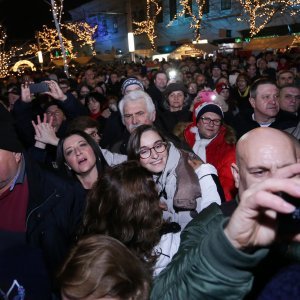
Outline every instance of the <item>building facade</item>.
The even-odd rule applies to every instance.
[[[137,21],[142,21],[146,19],[146,0],[141,1],[131,0],[112,0],[108,1],[98,0],[94,0],[69,11],[73,21],[80,21],[84,20],[93,25],[98,25],[98,29],[95,36],[96,40],[95,48],[98,53],[102,53],[109,52],[113,49],[119,49],[124,53],[128,52],[127,34],[130,29],[132,20]],[[237,38],[243,39],[249,36],[249,23],[237,20],[242,17],[243,8],[238,0],[205,0],[200,32],[201,38],[206,39],[210,42],[219,43],[228,41],[231,42]],[[192,19],[190,15],[186,13],[179,17],[173,20],[174,16],[182,10],[178,0],[158,0],[162,9],[161,13],[157,16],[156,35],[156,46],[161,50],[165,47],[171,46],[193,41],[195,37],[195,31],[190,26]],[[288,12],[284,14],[276,14],[260,33],[265,35],[286,34],[300,32],[300,21],[298,15],[292,16]],[[151,46],[146,34],[135,36],[135,45],[136,49],[147,49]],[[195,0],[191,0],[192,13],[197,16],[198,10]]]

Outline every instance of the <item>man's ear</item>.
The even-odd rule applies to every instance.
[[[22,153],[19,153],[13,152],[16,162],[19,163],[20,162],[22,157]]]
[[[231,166],[231,170],[234,180],[236,189],[237,188],[239,188],[240,177],[239,170],[238,166],[234,163],[232,163]]]
[[[249,100],[250,103],[253,108],[255,108],[255,99],[252,97],[250,97]]]
[[[151,121],[154,122],[156,118],[156,110],[154,110],[152,114],[152,116]]]

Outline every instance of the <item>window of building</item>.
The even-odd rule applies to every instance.
[[[221,0],[221,10],[226,10],[231,9],[231,0]]]
[[[173,19],[177,13],[177,0],[169,0],[170,17],[170,20],[174,20]]]

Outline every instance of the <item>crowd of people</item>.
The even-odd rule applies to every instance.
[[[272,284],[273,277],[283,268],[287,272],[296,271],[299,260],[300,221],[297,201],[287,202],[291,198],[300,198],[300,145],[300,59],[268,52],[242,58],[231,55],[205,59],[189,58],[179,61],[156,61],[155,67],[147,67],[147,62],[122,64],[90,65],[78,70],[71,70],[69,78],[59,69],[37,72],[27,71],[22,75],[12,75],[1,81],[0,108],[0,298],[37,299],[214,299],[289,299],[290,288],[280,292],[280,276],[275,277],[277,284]],[[47,92],[31,93],[31,83],[47,83]],[[23,260],[32,267],[21,268]]]

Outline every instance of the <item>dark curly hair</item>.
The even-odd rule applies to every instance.
[[[106,171],[87,196],[87,205],[83,220],[82,234],[105,234],[114,237],[123,243],[145,263],[147,267],[152,268],[156,260],[156,256],[153,252],[153,248],[160,240],[160,231],[163,223],[162,216],[162,212],[159,206],[159,199],[157,190],[151,174],[136,161],[127,161]]]

